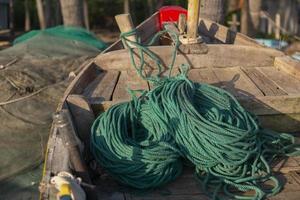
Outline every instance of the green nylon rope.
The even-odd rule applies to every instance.
[[[260,199],[277,194],[283,186],[272,173],[270,165],[273,159],[279,156],[294,156],[299,154],[299,146],[295,144],[294,137],[288,134],[280,134],[261,128],[256,118],[244,109],[234,97],[224,90],[205,84],[195,83],[187,79],[187,67],[182,67],[182,73],[176,77],[160,78],[158,74],[149,78],[143,75],[144,65],[144,53],[155,61],[160,74],[163,66],[159,58],[145,46],[137,42],[128,41],[126,37],[135,33],[131,32],[122,35],[123,44],[128,47],[132,63],[140,76],[146,80],[154,82],[157,86],[149,91],[144,91],[139,98],[134,97],[131,101],[115,105],[98,117],[92,126],[91,150],[99,164],[107,170],[111,175],[124,184],[141,189],[148,189],[163,185],[175,179],[182,171],[182,160],[188,160],[195,166],[196,176],[202,184],[204,189],[212,199],[230,199],[253,200]],[[137,65],[134,59],[134,49],[130,46],[135,46],[139,52],[141,64]],[[169,67],[170,72],[174,65],[179,42],[176,40],[172,62]],[[273,183],[272,188],[264,189],[263,184],[268,181]],[[252,191],[251,195],[243,195],[242,192]],[[156,37],[167,32],[160,32]]]

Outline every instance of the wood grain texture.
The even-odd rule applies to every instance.
[[[186,200],[184,199],[192,200],[196,199],[201,200],[208,200],[210,199],[201,188],[200,183],[195,179],[194,172],[192,168],[185,169],[184,173],[174,181],[170,183],[165,186],[153,190],[149,192],[145,192],[141,194],[136,193],[138,192],[130,191],[126,192],[125,195],[126,199],[133,200],[154,200],[158,199],[165,200],[163,199],[182,200]],[[276,173],[276,177],[283,183],[285,184],[282,192],[274,197],[268,198],[271,200],[277,200],[281,199],[285,195],[296,195],[299,199],[300,195],[300,183],[299,174],[296,172],[292,172],[284,174]],[[245,193],[251,195],[252,192]]]
[[[274,67],[262,67],[260,68],[256,68],[257,70],[261,72],[267,77],[273,81],[284,91],[288,94],[290,95],[293,94],[300,94],[300,79],[297,79],[293,76],[283,71],[280,71]]]
[[[131,99],[131,97],[127,89],[136,90],[149,90],[149,87],[148,82],[139,77],[136,71],[128,70],[126,71],[122,71],[120,75],[119,79],[113,94],[113,101],[127,101]]]
[[[142,43],[144,43],[150,39],[154,34],[160,30],[159,23],[159,14],[158,12],[154,13],[154,14],[139,25],[136,28],[137,32],[137,36],[141,38]],[[120,39],[118,40],[105,50],[101,53],[106,53],[112,51],[113,51],[124,48],[123,47],[123,45]]]
[[[251,38],[243,34],[236,32],[233,31],[226,27],[215,22],[211,21],[207,19],[200,18],[199,23],[199,30],[200,34],[208,37],[212,40],[216,40],[224,44],[229,44],[240,45],[251,46],[260,48],[264,48],[264,47]]]
[[[73,123],[77,131],[76,131],[79,137],[84,143],[85,145],[89,145],[90,133],[90,129],[95,119],[95,117],[90,105],[88,101],[84,96],[80,95],[69,95],[67,99],[67,103],[70,110],[70,112],[72,116]]]
[[[254,68],[251,69],[247,68],[242,68],[243,70],[247,75],[263,93],[266,96],[283,96],[288,94],[282,90],[278,85],[271,80],[258,70]]]
[[[112,71],[107,71],[103,72],[94,79],[85,89],[83,93],[84,97],[85,95],[89,100],[91,104],[95,104],[97,102],[103,101],[107,101],[111,100],[112,95],[116,84],[118,80],[120,73],[119,71],[115,71],[111,70]]]
[[[266,115],[287,114],[300,114],[300,95],[292,95],[288,96],[259,96],[247,98],[238,98],[239,101],[244,107],[252,112],[257,115]]]
[[[221,69],[213,69],[213,71],[218,79],[220,87],[228,91],[232,94],[238,97],[262,96],[263,94],[262,93],[250,79],[237,67],[233,68]]]
[[[300,79],[300,62],[295,60],[292,58],[288,56],[283,56],[281,57],[276,57],[275,60],[274,65],[277,69],[285,72],[294,76],[298,79]]]
[[[207,69],[193,69],[188,72],[188,78],[193,81],[195,82],[206,83],[211,84],[216,86],[220,86],[219,80],[218,79],[215,73],[212,69],[208,68],[210,69],[205,68]]]
[[[189,64],[193,68],[198,68],[215,67],[219,68],[236,67],[242,66],[245,67],[273,66],[275,57],[282,55],[282,53],[271,49],[259,48],[249,46],[227,45],[207,45],[208,49],[208,54],[190,54],[184,55],[182,54],[178,54],[176,59],[175,66],[179,66],[182,64]],[[127,50],[116,50],[118,51],[109,52],[104,54],[100,54],[95,60],[95,62],[101,69],[108,70],[123,70],[132,69],[130,58],[129,54]],[[170,46],[156,46],[152,47],[149,47],[149,49],[159,56],[162,62],[166,66],[171,63],[172,56],[174,47]],[[151,59],[149,57],[145,57],[146,66],[151,69],[155,66],[155,62]],[[135,50],[135,56],[137,63],[140,59],[138,55],[137,50]],[[251,57],[255,57],[255,59],[248,59]]]

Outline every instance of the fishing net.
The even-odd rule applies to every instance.
[[[56,37],[66,39],[73,41],[79,41],[94,47],[98,49],[104,49],[108,46],[105,43],[95,38],[95,36],[90,32],[82,28],[78,27],[60,26],[56,26],[58,27],[55,27],[43,30],[37,30],[31,31],[15,39],[14,44],[22,43],[33,37],[35,37],[41,34],[47,34]]]
[[[97,41],[90,34],[88,40],[78,39],[81,34],[84,39],[84,33],[88,35],[88,32],[70,28],[65,33],[69,33],[70,37],[62,36],[63,32],[57,32],[57,34],[51,34],[55,30],[62,30],[62,27],[54,28],[49,31],[42,31],[38,33],[29,33],[17,39],[14,46],[10,48],[0,52],[0,151],[0,199],[37,199],[38,195],[38,185],[42,172],[40,166],[44,158],[45,149],[52,120],[52,114],[55,110],[60,99],[68,83],[68,76],[71,71],[78,72],[80,66],[85,62],[94,57],[101,52],[102,48],[97,44],[91,44],[92,40]]]

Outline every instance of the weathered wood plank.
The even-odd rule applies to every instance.
[[[279,159],[278,161],[274,161],[273,165],[273,171],[276,172],[280,172],[286,174],[290,172],[299,171],[300,171],[300,157],[288,157],[284,159]]]
[[[298,79],[300,79],[300,62],[288,56],[282,56],[280,57],[276,57],[275,60],[274,65],[277,69],[285,72],[294,76]]]
[[[96,102],[103,101],[107,101],[111,100],[112,94],[119,77],[120,72],[111,70],[112,71],[107,71],[102,73],[91,82],[85,89],[83,93],[83,95],[87,97],[92,104]]]
[[[258,117],[260,122],[262,126],[263,127],[279,132],[295,133],[300,132],[300,114],[287,114],[281,113],[283,114],[265,115],[259,115]]]
[[[249,78],[238,68],[228,68],[226,69],[213,69],[213,71],[218,79],[220,83],[217,83],[221,86],[220,87],[228,91],[232,94],[238,97],[262,96],[263,94],[261,92]]]
[[[154,13],[154,14],[139,25],[136,27],[137,33],[137,34],[141,39],[142,43],[146,42],[150,37],[160,30],[159,23],[159,14],[158,12]],[[106,53],[112,51],[113,51],[124,48],[123,47],[123,45],[120,39],[114,43],[103,52],[101,53]]]
[[[273,67],[263,67],[259,68],[255,68],[261,72],[267,77],[274,81],[280,88],[290,95],[291,94],[300,94],[300,78],[299,80],[292,76],[288,74]]]
[[[220,84],[218,79],[216,75],[212,69],[208,68],[204,69],[193,69],[188,72],[188,78],[193,81],[196,82],[212,84],[212,85],[219,86]]]
[[[84,96],[80,95],[69,95],[67,99],[67,103],[71,113],[74,123],[73,123],[77,131],[79,138],[83,141],[86,146],[90,144],[89,142],[90,136],[90,129],[94,121],[95,117],[90,105],[88,101]]]
[[[126,200],[128,199],[129,200],[209,200],[210,198],[208,196],[204,195],[166,195],[160,194],[162,195],[142,195],[144,196],[129,195],[125,196],[127,197]]]
[[[280,181],[284,184],[285,184],[283,189],[280,193],[273,197],[268,198],[268,199],[273,200],[298,200],[300,196],[300,189],[299,174],[296,172],[292,172],[290,173],[283,175],[285,176],[280,175]]]
[[[174,200],[189,199],[193,200],[195,199],[206,200],[210,199],[202,190],[200,184],[196,180],[193,174],[193,170],[188,170],[188,173],[185,173],[176,180],[170,183],[165,186],[158,189],[153,190],[149,192],[146,192],[140,195],[136,194],[136,192],[129,192],[125,193],[126,199],[136,200],[140,200],[169,199],[176,199]],[[300,179],[299,174],[295,172],[292,172],[287,174],[282,175],[277,173],[276,176],[281,182],[281,183],[285,184],[282,192],[274,197],[268,198],[271,200],[281,200],[283,196],[292,194],[295,195],[300,196]],[[245,194],[251,195],[253,192],[248,192]]]
[[[287,93],[285,92],[272,81],[258,70],[254,68],[250,69],[251,68],[242,68],[243,70],[247,75],[253,82],[263,93],[266,96],[280,96],[287,95]]]
[[[245,67],[272,66],[274,62],[275,57],[283,55],[282,53],[274,50],[262,48],[258,48],[249,46],[229,45],[208,45],[208,54],[188,54],[186,55],[178,54],[176,59],[175,66],[179,66],[184,63],[189,64],[193,68],[219,67],[223,68],[244,66]],[[104,54],[100,54],[95,60],[95,63],[101,68],[105,70],[123,70],[132,69],[131,64],[130,58],[127,50],[116,50],[118,51],[109,52]],[[174,47],[170,46],[154,46],[148,48],[161,58],[162,62],[167,66],[171,61]],[[146,55],[145,61],[150,69],[155,66],[155,62]],[[137,62],[139,61],[139,57],[136,49],[135,51],[135,57]],[[249,57],[255,57],[255,59],[249,59]]]
[[[241,33],[235,32],[224,26],[212,21],[205,19],[200,19],[199,26],[199,31],[201,35],[204,35],[208,37],[212,40],[217,40],[225,44],[230,44],[241,45],[252,46],[260,48],[264,48],[254,40]]]
[[[137,75],[136,71],[132,70],[128,70],[126,71],[122,71],[120,75],[119,79],[113,94],[113,101],[127,101],[131,99],[131,97],[127,90],[127,89],[136,90],[149,90],[149,86],[147,82]]]
[[[288,96],[259,96],[247,98],[238,98],[239,102],[247,109],[251,111],[253,113],[257,115],[265,115],[286,114],[299,114],[300,112],[300,95],[292,95]]]

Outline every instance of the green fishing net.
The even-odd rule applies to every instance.
[[[0,52],[0,161],[0,199],[37,199],[38,195],[38,185],[42,174],[41,165],[44,159],[44,154],[52,120],[52,114],[56,109],[65,89],[70,81],[69,74],[72,71],[77,73],[81,65],[97,55],[105,45],[100,41],[97,42],[88,32],[81,29],[58,27],[49,30],[25,34],[17,39],[14,46]]]

